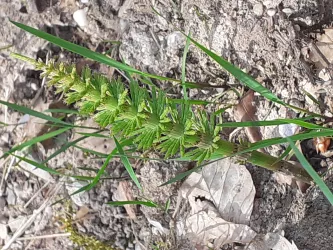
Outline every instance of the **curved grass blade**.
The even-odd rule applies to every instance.
[[[86,48],[72,43],[42,31],[23,24],[21,23],[10,20],[10,22],[21,29],[26,31],[36,36],[48,41],[65,49],[85,57],[101,63],[105,64],[123,71],[133,73],[144,76],[149,77],[156,79],[161,80],[171,81],[180,83],[181,81],[176,79],[160,76],[143,72],[124,64],[110,58],[105,55],[92,51]],[[190,86],[195,85],[196,87],[200,87],[200,84],[190,83],[186,83]]]
[[[325,183],[317,173],[312,167],[301,152],[298,149],[294,143],[291,139],[287,137],[287,140],[294,152],[296,156],[304,168],[312,178],[326,197],[331,204],[332,206],[333,204],[333,194]]]
[[[138,188],[142,191],[142,188],[139,182],[131,165],[127,157],[124,152],[123,148],[122,147],[114,135],[115,144],[116,142],[116,147],[118,151],[120,154],[120,158],[126,169],[129,175]]]
[[[22,161],[26,162],[35,167],[43,170],[51,174],[57,175],[64,176],[64,174],[57,171],[44,165],[32,160],[25,157],[22,157],[14,154],[10,154],[21,160]]]
[[[80,113],[76,110],[68,109],[46,109],[48,110],[44,110],[44,112],[54,113],[58,113],[73,114],[78,114]]]
[[[230,122],[219,124],[216,126],[225,127],[251,127],[270,126],[286,124],[295,124],[301,127],[307,128],[310,129],[318,129],[329,130],[333,130],[332,128],[326,128],[319,125],[314,124],[304,121],[312,118],[314,117],[307,117],[304,119],[278,119],[267,121],[256,121],[236,122]]]
[[[12,155],[19,159],[21,160],[19,161],[24,161],[30,164],[35,167],[43,170],[51,174],[57,175],[60,176],[72,177],[72,178],[80,180],[93,180],[93,177],[87,176],[80,176],[70,175],[59,172],[54,169],[50,168],[46,166],[42,163],[39,163],[28,158],[19,156],[14,154],[10,154]]]
[[[113,206],[117,206],[132,205],[143,205],[149,207],[157,207],[159,206],[155,203],[151,201],[115,201],[111,202],[107,202],[106,204]]]
[[[80,141],[85,139],[89,137],[88,136],[85,136],[81,137],[73,141],[69,142],[64,145],[59,149],[52,154],[43,161],[43,163],[47,163],[47,162],[61,153],[65,151],[70,147],[75,145],[76,144]]]
[[[191,42],[189,38],[187,38],[183,54],[182,61],[181,78],[181,83],[183,87],[183,97],[186,102],[188,100],[188,96],[185,83],[186,83],[186,62],[187,54],[189,49],[190,43]],[[190,33],[189,34],[190,36]]]
[[[40,118],[56,124],[61,124],[69,126],[73,126],[72,124],[68,123],[65,122],[61,120],[45,114],[31,109],[23,106],[8,102],[0,100],[0,104],[6,105],[7,106],[19,112]]]
[[[1,159],[16,151],[35,144],[42,141],[52,138],[72,128],[70,127],[65,127],[48,133],[34,138],[19,145],[14,147],[7,152],[3,154],[0,158]]]

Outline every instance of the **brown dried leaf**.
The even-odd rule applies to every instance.
[[[209,242],[214,241],[214,249],[218,249],[225,244],[237,242],[237,243],[246,244],[252,241],[256,234],[249,226],[242,224],[237,224],[229,222],[221,218],[217,210],[209,202],[205,202],[198,201],[196,206],[200,207],[199,211],[193,214],[187,218],[186,223],[187,228],[188,232],[187,235],[190,240],[195,244],[203,247],[207,245]]]
[[[75,218],[75,220],[80,220],[86,216],[89,212],[89,208],[86,206],[82,206],[77,212]]]
[[[120,201],[133,201],[134,199],[130,185],[128,181],[120,181],[116,192],[114,195],[115,200]],[[124,207],[130,219],[136,219],[136,206],[134,205],[124,205]]]
[[[252,121],[256,121],[257,119],[256,114],[255,116],[256,111],[256,107],[253,105],[254,99],[254,91],[250,89],[240,101],[238,105],[234,108],[234,112],[235,120],[238,122]],[[250,142],[253,143],[261,140],[262,136],[258,127],[246,127],[245,130]]]
[[[249,222],[252,211],[255,191],[251,176],[245,166],[233,163],[230,159],[224,159],[207,165],[200,173],[192,173],[183,184],[180,190],[181,195],[188,200],[192,209],[190,217],[186,218],[187,233],[192,240],[197,244],[207,245],[208,242],[214,240],[214,246],[219,247],[226,243],[237,242],[245,244],[250,242],[252,238],[256,235],[254,231],[246,225]]]

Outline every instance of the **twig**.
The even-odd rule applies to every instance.
[[[16,241],[20,241],[33,240],[43,239],[52,238],[63,237],[67,237],[71,235],[71,233],[58,233],[60,234],[45,235],[35,236],[21,237],[16,239]]]
[[[24,206],[24,208],[27,208],[30,203],[32,202],[35,197],[37,197],[38,194],[46,187],[50,184],[50,181],[47,182],[34,194]]]
[[[38,215],[39,214],[51,203],[51,201],[53,198],[59,191],[62,185],[60,184],[62,183],[59,183],[54,186],[54,188],[50,191],[50,195],[39,208],[40,209],[35,210],[28,220],[16,231],[12,237],[5,245],[2,249],[3,250],[9,249],[13,242],[15,242],[25,231],[34,221]]]
[[[7,169],[6,165],[7,161],[11,158],[7,157],[2,163],[0,161],[0,166],[4,167],[3,168],[2,176],[0,184],[0,196],[2,196],[2,190],[1,192],[3,185],[3,184],[5,180],[5,176]]]

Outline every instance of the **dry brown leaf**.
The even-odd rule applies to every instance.
[[[328,149],[330,145],[331,141],[331,139],[327,137],[317,137],[313,139],[313,142],[317,152],[318,154],[318,152],[323,153],[327,152]]]
[[[82,206],[77,212],[75,218],[75,220],[80,220],[86,216],[89,212],[89,208],[86,206]]]
[[[252,211],[255,191],[251,176],[245,166],[233,163],[230,159],[224,159],[207,165],[200,173],[192,173],[183,184],[180,190],[181,195],[189,201],[191,208],[191,215],[186,219],[187,233],[190,238],[197,244],[207,245],[209,241],[214,240],[214,246],[217,247],[230,242],[248,243],[256,234],[248,225]]]
[[[218,249],[225,244],[237,242],[237,243],[246,244],[252,241],[256,234],[249,226],[242,224],[237,224],[229,222],[221,218],[218,212],[213,205],[208,202],[203,201],[202,203],[199,199],[196,206],[200,207],[199,211],[193,214],[187,218],[186,223],[187,228],[188,232],[187,234],[189,239],[195,244],[204,247],[210,242],[214,241],[214,249]]]
[[[130,185],[128,181],[120,181],[117,190],[114,195],[115,200],[120,201],[133,201],[134,199]],[[134,205],[124,205],[124,207],[130,219],[136,219],[136,206]]]
[[[254,91],[250,89],[240,101],[238,105],[234,108],[234,112],[235,120],[238,122],[252,121],[256,121],[257,119],[256,114],[255,116],[256,111],[256,107],[253,105],[254,101]],[[261,140],[262,136],[258,127],[246,127],[245,130],[250,142],[253,143]]]

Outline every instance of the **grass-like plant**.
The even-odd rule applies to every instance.
[[[274,102],[307,114],[304,119],[280,119],[272,121],[245,122],[233,123],[221,123],[218,112],[211,114],[201,110],[195,112],[192,102],[186,97],[186,88],[200,87],[200,84],[185,82],[185,58],[183,62],[182,80],[178,80],[146,73],[140,71],[95,52],[22,24],[13,22],[18,27],[55,44],[78,54],[121,70],[131,75],[129,83],[125,84],[121,79],[109,79],[98,73],[92,73],[90,69],[86,68],[79,74],[74,65],[52,62],[46,64],[18,54],[11,54],[15,57],[27,61],[43,72],[42,76],[49,77],[49,84],[54,85],[58,92],[64,93],[66,102],[70,104],[75,103],[81,115],[92,115],[97,123],[103,128],[110,127],[113,135],[120,139],[116,149],[107,159],[107,163],[118,151],[126,167],[129,163],[122,151],[122,142],[126,141],[127,145],[134,145],[137,150],[155,150],[163,154],[166,159],[180,156],[179,160],[189,160],[198,162],[198,167],[175,178],[168,183],[181,179],[193,171],[201,167],[203,162],[207,162],[225,157],[237,156],[246,161],[264,168],[285,173],[305,182],[310,183],[318,178],[313,178],[313,173],[281,159],[256,150],[277,144],[293,142],[310,138],[333,135],[332,129],[307,122],[310,118],[321,116],[287,104],[280,99],[250,76],[189,37],[185,52],[190,41],[198,47],[230,73],[247,86]],[[274,138],[247,145],[240,145],[224,140],[220,137],[220,131],[224,127],[267,126],[293,123],[305,128],[305,132],[286,138]],[[178,102],[168,97],[167,93],[152,84],[147,84],[147,78],[177,82],[183,86],[185,98]],[[107,164],[104,165],[92,182],[95,186]],[[1,101],[1,103],[17,109],[21,109],[14,105]],[[57,126],[66,126],[63,121],[57,121]],[[137,181],[134,172],[131,173],[132,180]],[[319,187],[324,188],[325,183],[319,182]],[[333,195],[326,190],[325,195]],[[31,114],[36,111],[29,110]],[[11,149],[10,153],[16,151]],[[126,168],[131,171],[130,167]]]

